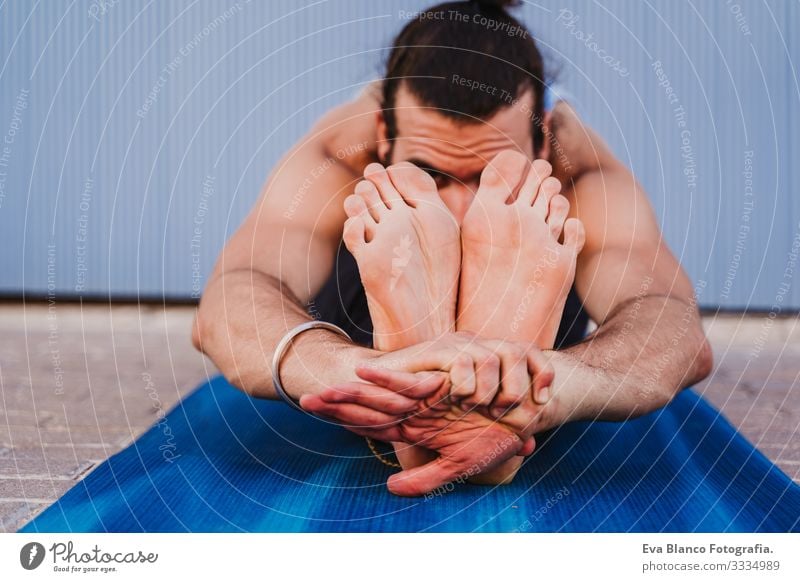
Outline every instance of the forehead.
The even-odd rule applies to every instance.
[[[420,103],[413,95],[401,86],[395,101],[396,138],[394,155],[398,159],[416,159],[428,162],[437,168],[458,177],[471,175],[482,170],[495,155],[504,149],[514,149],[532,157],[532,130],[531,112],[533,108],[533,96],[531,91],[521,95],[515,104],[502,108],[486,120],[476,120],[468,122],[460,122]]]

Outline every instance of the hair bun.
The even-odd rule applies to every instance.
[[[474,4],[478,4],[481,8],[488,8],[500,10],[504,10],[518,6],[521,2],[518,0],[471,0]]]

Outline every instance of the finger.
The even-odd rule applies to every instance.
[[[538,404],[545,404],[549,401],[551,393],[551,387],[555,374],[554,370],[548,359],[543,352],[535,348],[528,351],[528,368],[533,377],[533,399]]]
[[[525,442],[522,447],[518,453],[518,455],[523,456],[529,456],[534,452],[536,444],[534,437],[530,436]]]
[[[497,394],[501,385],[500,376],[500,358],[494,353],[488,350],[483,350],[483,353],[476,354],[473,359],[476,363],[475,371],[476,385],[475,391],[471,397],[465,399],[464,404],[468,405],[470,408],[482,406],[488,407]]]
[[[463,352],[463,346],[460,344],[458,348],[452,347],[444,347],[428,349],[422,349],[415,353],[404,357],[402,361],[397,367],[402,368],[404,372],[414,373],[424,371],[439,370],[448,372],[456,360]]]
[[[319,414],[333,419],[339,424],[349,429],[358,428],[384,429],[398,425],[404,419],[398,416],[387,414],[361,405],[349,403],[328,403],[317,395],[305,395],[299,400],[302,408],[314,414]]]
[[[410,398],[383,387],[364,383],[354,382],[330,387],[319,393],[320,398],[329,403],[353,403],[382,412],[395,415],[400,415],[411,412],[420,407],[419,399]]]
[[[358,426],[349,424],[344,426],[340,420],[315,411],[314,416],[324,421],[340,426],[357,435],[383,441],[390,442],[398,439],[402,439],[403,435],[398,426],[391,426],[383,428],[377,428]]]
[[[490,409],[492,416],[498,418],[524,401],[530,394],[531,386],[527,354],[524,350],[512,345],[505,345],[499,351],[501,370],[501,389],[492,403]]]
[[[476,380],[473,359],[466,354],[462,354],[456,358],[450,369],[450,378],[452,386],[451,385],[450,396],[456,400],[460,400],[468,398],[474,394],[476,389]]]
[[[356,368],[356,374],[362,379],[373,384],[386,388],[409,398],[416,399],[427,398],[441,388],[447,375],[439,372],[417,372],[413,373],[374,367],[361,366]]]
[[[421,466],[399,472],[389,477],[387,485],[390,492],[399,496],[419,496],[445,485],[459,478],[459,471],[457,466],[450,462],[439,457],[433,461]]]
[[[330,421],[333,424],[341,426],[356,435],[384,442],[391,442],[398,438],[402,438],[402,433],[398,428],[394,427],[379,429],[349,426],[345,427],[340,424],[334,419],[320,415],[316,415],[321,419]]]

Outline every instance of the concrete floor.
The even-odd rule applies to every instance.
[[[86,305],[0,302],[0,531],[14,531],[46,507],[109,456],[126,446],[157,420],[159,410],[167,411],[201,381],[216,374],[213,364],[193,350],[188,337],[193,306]],[[796,481],[800,483],[800,397],[800,318],[770,320],[762,316],[720,315],[704,319],[717,363],[713,375],[695,389],[707,396],[743,434]]]

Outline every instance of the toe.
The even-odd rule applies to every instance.
[[[355,186],[355,194],[363,199],[370,214],[376,222],[380,222],[388,209],[385,204],[374,184],[368,180],[362,180]]]
[[[402,162],[391,166],[387,170],[393,184],[400,195],[408,205],[416,208],[420,203],[441,205],[435,181],[428,173],[415,165],[408,162]]]
[[[528,160],[520,153],[510,150],[504,150],[496,155],[492,161],[486,166],[482,173],[479,188],[475,199],[480,203],[489,204],[506,203],[513,198],[528,168]]]
[[[520,203],[528,205],[533,204],[539,192],[541,185],[552,174],[552,167],[550,163],[542,159],[537,159],[531,164],[527,175],[525,181],[520,189],[518,199]]]
[[[565,221],[569,211],[569,201],[563,196],[557,193],[550,201],[547,221],[551,234],[555,240],[560,240]]]
[[[402,198],[394,186],[386,170],[381,164],[375,163],[371,163],[364,169],[364,177],[375,185],[386,207],[390,209],[400,204],[405,204]]]
[[[365,235],[362,242],[369,242],[374,235],[376,223],[369,212],[365,201],[359,195],[349,195],[344,202],[344,208],[347,215],[350,219],[359,220],[363,225]],[[347,245],[351,253],[355,251]]]
[[[344,209],[347,216],[352,218],[355,217],[363,217],[372,220],[372,217],[369,212],[365,201],[360,195],[353,194],[344,199]]]
[[[576,254],[580,253],[585,243],[585,230],[581,221],[575,218],[569,218],[564,225],[564,246],[568,248],[572,248]]]
[[[366,229],[364,221],[360,216],[348,218],[344,224],[343,238],[345,245],[350,252],[355,256],[362,245],[366,243]]]
[[[548,213],[550,202],[554,197],[560,193],[561,189],[561,184],[559,180],[553,177],[547,177],[542,183],[532,206],[534,210],[543,220],[546,219]]]

